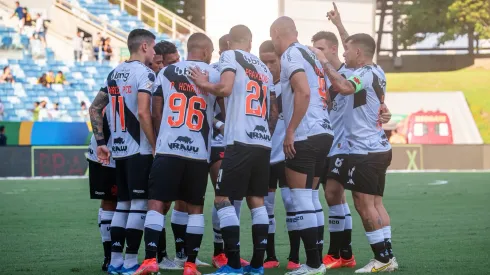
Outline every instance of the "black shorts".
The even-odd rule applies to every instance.
[[[283,161],[281,162],[270,165],[269,184],[269,189],[275,189],[284,187],[287,187],[285,173],[285,162]]]
[[[325,167],[325,161],[333,142],[333,136],[326,134],[311,136],[306,140],[294,142],[294,146],[296,153],[295,158],[286,160],[286,167],[297,172],[307,175],[307,180],[305,188],[312,188],[314,177],[321,177]]]
[[[338,154],[340,155],[335,155],[327,158],[325,162],[325,166],[322,177],[320,179],[320,183],[325,184],[328,179],[332,179],[343,185],[347,182],[348,162],[348,154]]]
[[[135,199],[148,199],[148,181],[150,169],[153,161],[153,155],[142,155],[138,154],[128,158],[116,160],[116,173],[118,192],[117,196],[119,201],[129,201]]]
[[[224,158],[221,165],[216,186],[216,195],[241,200],[243,197],[252,196],[262,197],[267,196],[268,192],[270,157],[271,150],[266,148],[251,146],[236,143],[226,147]]]
[[[376,153],[370,153],[366,155],[350,154],[348,162],[348,174],[347,181],[344,185],[345,189],[361,193],[373,195],[383,196],[385,187],[386,172],[388,167],[391,163],[392,157],[392,151],[390,150],[386,152]]]
[[[100,163],[88,160],[89,166],[89,175],[90,197],[92,199],[96,199],[112,201],[116,201],[117,199],[116,169],[110,167],[104,166]]]
[[[219,161],[223,160],[224,157],[225,147],[211,147],[210,161],[209,165],[211,166],[215,163]]]
[[[152,166],[149,181],[149,199],[167,202],[181,200],[194,205],[204,205],[204,200],[208,179],[208,173],[209,167],[207,161],[202,161],[192,160],[175,156],[163,155],[157,155]]]

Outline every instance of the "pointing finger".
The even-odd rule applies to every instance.
[[[336,2],[333,2],[333,6],[335,11],[338,11],[337,7],[335,3]]]

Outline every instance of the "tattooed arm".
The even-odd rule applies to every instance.
[[[339,11],[335,3],[333,3],[334,10],[331,11],[327,13],[327,16],[329,20],[331,20],[338,30],[339,34],[341,38],[344,49],[345,49],[345,42],[346,40],[349,36],[344,26],[343,26]]]
[[[109,102],[109,96],[107,91],[105,88],[100,90],[89,109],[90,118],[94,136],[97,141],[97,145],[105,144],[103,130],[103,110]]]
[[[268,121],[269,129],[271,136],[272,136],[275,130],[276,126],[279,116],[279,112],[277,100],[276,93],[271,91],[270,96],[270,106],[269,111],[270,109],[269,117]]]

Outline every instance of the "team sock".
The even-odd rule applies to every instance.
[[[100,218],[101,216],[100,225],[100,232],[104,250],[104,257],[107,258],[111,258],[111,239],[110,226],[114,215],[114,211],[101,211],[101,213]]]
[[[187,222],[188,224],[188,214],[184,212],[176,211],[178,210],[173,209],[171,217],[171,224],[172,230],[174,234],[175,243],[176,257],[181,259],[186,257],[186,246],[185,241]]]
[[[126,226],[130,209],[130,201],[125,201],[123,202],[118,202],[116,208],[111,224],[111,228],[110,232],[111,236],[111,261],[110,265],[115,267],[119,267],[123,265],[124,261],[123,256],[123,251],[125,243],[126,232],[125,231]]]
[[[188,225],[186,229],[186,238],[185,242],[187,246],[186,250],[187,252],[187,262],[195,263],[200,247],[204,233],[205,223],[204,214],[192,214],[188,216]]]
[[[166,235],[165,222],[166,216],[161,215],[163,216],[163,226],[160,235],[158,243],[157,259],[159,263],[160,262],[164,259],[163,258],[169,256],[167,255],[166,246]]]
[[[371,232],[366,232],[366,235],[371,246],[373,252],[375,256],[375,259],[383,263],[388,263],[390,259],[385,244],[384,238],[383,229],[379,229]]]
[[[274,260],[276,259],[275,246],[275,238],[276,226],[276,222],[274,214],[275,200],[275,192],[269,192],[267,196],[264,199],[264,203],[267,211],[268,217],[268,222],[269,226],[268,226],[267,249],[266,248],[267,255],[267,259]]]
[[[233,202],[232,203],[235,209],[238,220],[240,220],[241,207],[242,207],[243,200],[233,200]]]
[[[333,256],[334,258],[339,259],[340,257],[340,252],[341,246],[343,242],[345,223],[345,217],[343,205],[339,204],[340,205],[334,205],[329,207],[329,224],[330,242],[329,247],[328,254]]]
[[[101,214],[103,210],[104,209],[100,208],[98,210],[98,220],[97,222],[99,228],[101,225]]]
[[[317,221],[317,231],[318,235],[317,242],[318,252],[321,259],[323,255],[324,237],[324,213],[319,198],[319,190],[312,190],[313,206],[314,204]]]
[[[286,212],[286,224],[288,232],[290,246],[290,250],[288,260],[295,263],[299,263],[299,256],[300,242],[301,238],[298,230],[297,229],[296,218],[296,214],[294,211],[294,207],[292,203],[291,196],[290,188],[286,187],[281,188],[281,195],[284,205]]]
[[[144,230],[145,252],[145,259],[149,259],[156,258],[159,249],[158,245],[162,230],[163,230],[165,221],[164,215],[154,210],[150,210],[147,214],[144,224]]]
[[[392,247],[391,236],[391,226],[385,226],[381,229],[383,230],[384,239],[386,248],[389,254],[389,258],[392,259],[394,256]]]
[[[240,261],[240,245],[239,240],[240,238],[239,221],[234,207],[232,205],[222,208],[217,211],[220,222],[220,226],[222,234],[225,247],[225,251],[228,261],[228,265],[233,268],[237,269],[241,268]]]
[[[344,210],[345,218],[344,235],[342,239],[343,242],[341,246],[340,255],[343,259],[351,259],[353,254],[352,251],[352,245],[351,247],[352,239],[352,218],[348,203],[343,203],[345,204],[342,204]]]
[[[252,219],[252,228],[253,250],[253,255],[250,264],[252,268],[259,268],[263,266],[264,257],[266,248],[267,248],[269,223],[267,211],[265,206],[261,206],[253,209],[251,209]]]
[[[126,226],[126,241],[127,247],[126,247],[124,263],[124,268],[131,268],[138,264],[138,252],[142,239],[146,213],[147,213],[147,200],[141,199],[136,199],[131,201],[131,207],[129,212],[128,219]],[[155,248],[157,248],[158,238],[155,243]]]
[[[216,209],[213,205],[212,210],[212,219],[214,238],[214,251],[213,256],[216,256],[222,253],[224,253],[223,244],[223,240],[220,228],[220,223]]]
[[[313,204],[312,191],[311,189],[291,189],[291,197],[295,209],[298,228],[302,240],[304,244],[306,255],[306,265],[312,268],[318,268],[321,264],[320,257],[318,253],[317,238],[318,238],[317,227],[317,217],[315,212],[315,208]]]

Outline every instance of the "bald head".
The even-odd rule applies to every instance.
[[[225,51],[229,50],[229,43],[230,37],[229,39],[229,34],[224,34],[219,40],[219,52],[220,54]]]
[[[293,43],[297,42],[298,33],[294,22],[291,18],[286,16],[282,16],[274,21],[270,28],[270,36],[275,49],[277,54],[280,55]]]
[[[208,36],[202,33],[193,33],[189,38],[187,42],[188,55],[188,59],[196,60],[200,60],[205,62],[209,64],[211,60],[213,50],[214,50],[212,41]]]
[[[238,49],[250,52],[251,49],[252,35],[251,31],[247,26],[243,25],[236,25],[230,29],[229,35],[230,49],[234,49],[232,50]]]
[[[273,31],[277,32],[281,35],[286,35],[288,34],[297,36],[297,31],[296,26],[292,18],[286,16],[282,16],[275,20],[271,26],[271,32]]]

